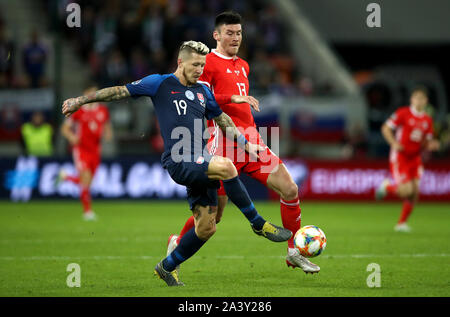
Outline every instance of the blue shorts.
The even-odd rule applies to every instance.
[[[213,180],[209,179],[206,173],[209,165],[209,161],[204,160],[200,162],[182,162],[176,163],[172,161],[168,162],[165,165],[172,179],[178,184],[186,186],[187,190],[187,197],[191,211],[196,205],[205,206],[218,206],[217,190],[220,186],[220,182],[217,180]]]

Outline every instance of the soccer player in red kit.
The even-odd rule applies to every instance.
[[[70,181],[80,185],[80,198],[83,208],[83,217],[86,221],[95,220],[97,216],[91,208],[91,204],[90,185],[100,162],[101,144],[101,138],[103,134],[108,142],[112,139],[112,128],[109,119],[109,113],[107,107],[99,103],[91,103],[83,107],[69,118],[65,120],[62,126],[61,131],[72,147],[72,154],[75,165],[78,172],[78,176],[72,176],[68,175],[63,171],[60,172],[59,181]],[[96,91],[98,87],[90,87],[84,91],[85,96]]]
[[[211,137],[208,143],[208,148],[211,154],[226,156],[232,160],[239,173],[243,172],[270,188],[280,195],[280,209],[283,226],[294,233],[300,228],[301,212],[299,203],[298,188],[282,161],[264,143],[256,127],[251,108],[259,112],[259,101],[248,94],[249,90],[249,83],[248,76],[250,72],[248,63],[237,56],[242,39],[241,15],[234,12],[223,12],[216,17],[213,35],[218,47],[206,56],[206,64],[202,75],[199,81],[209,87],[213,92],[216,100],[223,111],[230,116],[237,127],[252,142],[264,146],[266,150],[259,153],[259,160],[253,160],[232,141],[224,135],[212,120],[207,121]],[[287,266],[299,267],[306,273],[319,273],[320,267],[303,257],[294,246],[293,237],[288,240],[288,250],[286,260]],[[191,216],[186,223],[179,236],[173,235],[169,238],[168,252],[175,248],[180,239],[194,224],[194,220]],[[217,224],[220,220],[228,200],[222,183],[218,193],[218,207],[216,219]],[[260,234],[254,228],[255,233]]]
[[[423,166],[421,158],[421,154],[424,149],[430,151],[438,150],[440,145],[438,141],[433,138],[433,123],[432,119],[425,111],[428,101],[428,96],[426,88],[422,87],[417,87],[412,92],[410,99],[410,106],[405,106],[398,109],[382,126],[381,131],[383,136],[390,146],[390,171],[394,182],[385,179],[376,191],[375,195],[377,200],[382,199],[389,195],[403,199],[403,208],[399,219],[394,229],[400,232],[408,232],[412,229],[406,223],[419,197],[419,184],[423,171]]]

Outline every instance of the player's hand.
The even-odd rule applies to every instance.
[[[393,142],[391,146],[393,150],[398,151],[403,151],[404,147],[399,143],[397,142]]]
[[[425,148],[429,151],[438,151],[440,148],[440,142],[437,140],[434,139],[427,142],[427,147]]]
[[[254,144],[249,142],[247,144],[246,142],[245,150],[248,152],[250,157],[254,159],[258,159],[259,158],[259,154],[258,153],[265,150],[266,148],[266,146],[262,146],[258,144]]]
[[[231,100],[232,103],[248,103],[255,111],[260,112],[259,105],[259,101],[255,98],[251,96],[232,95]]]
[[[79,99],[77,98],[72,98],[65,100],[62,106],[62,113],[66,116],[64,117],[68,117],[79,109],[82,105],[79,101]]]

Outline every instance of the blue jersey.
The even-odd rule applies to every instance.
[[[153,74],[142,79],[126,85],[126,86],[132,97],[147,96],[151,97],[159,123],[161,132],[164,142],[164,152],[161,159],[164,167],[166,167],[170,160],[177,162],[182,161],[195,162],[204,151],[208,135],[204,135],[205,130],[204,117],[209,120],[220,115],[222,111],[216,102],[211,91],[204,85],[198,83],[189,87],[181,84],[177,77],[173,74]]]

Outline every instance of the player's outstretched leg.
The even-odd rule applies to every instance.
[[[400,232],[410,232],[411,228],[408,226],[407,222],[414,208],[415,203],[419,200],[419,184],[420,180],[416,178],[410,182],[411,186],[410,187],[411,191],[409,193],[405,191],[405,195],[408,194],[410,195],[403,201],[402,211],[400,215],[399,219],[394,229],[395,231]]]
[[[274,225],[263,218],[257,211],[245,187],[240,180],[236,169],[232,161],[227,158],[218,156],[214,156],[209,163],[208,172],[208,176],[213,179],[218,179],[223,181],[223,185],[229,198],[241,211],[249,221],[253,230],[255,233],[275,242],[281,242],[286,241],[291,238],[292,234],[290,230]]]
[[[270,174],[267,179],[267,186],[276,192],[280,195],[280,210],[283,226],[293,232],[297,232],[301,226],[301,211],[298,192],[298,187],[292,178],[284,164],[279,164]],[[320,271],[320,267],[310,261],[299,253],[299,252],[294,245],[294,237],[291,237],[288,241],[288,246],[286,260],[287,265],[294,268],[299,267],[306,273],[316,273]]]
[[[215,232],[215,219],[216,213],[208,206],[195,205],[193,211],[195,222],[195,227],[186,232],[178,244],[168,256],[156,265],[154,272],[156,276],[164,280],[168,286],[182,286],[185,284],[180,281],[178,274],[177,267],[197,252]]]

